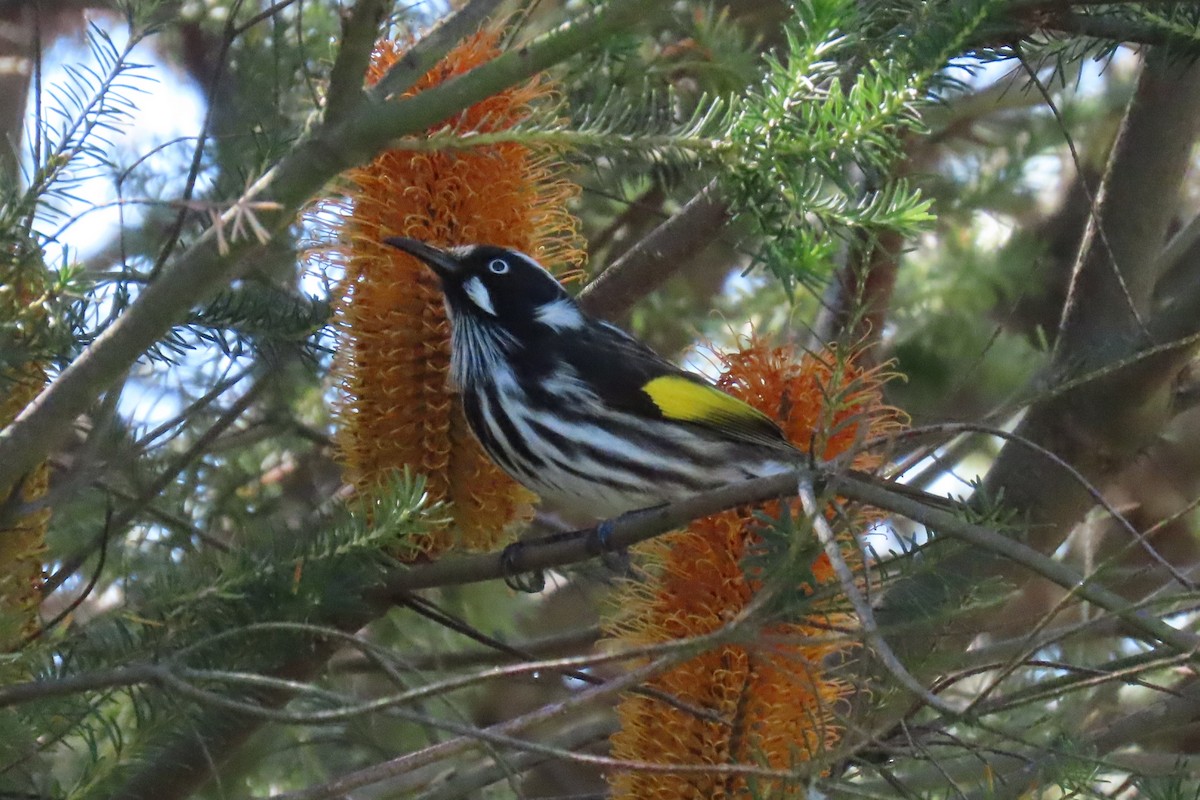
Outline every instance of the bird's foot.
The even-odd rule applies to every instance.
[[[624,547],[615,547],[611,541],[615,528],[616,519],[608,519],[596,525],[594,536],[601,561],[609,570],[621,574],[629,573],[630,561],[628,549]]]
[[[521,558],[526,546],[526,542],[518,541],[505,547],[500,556],[505,584],[515,591],[526,593],[537,593],[542,591],[546,584],[545,573],[541,570],[522,570],[521,565]]]

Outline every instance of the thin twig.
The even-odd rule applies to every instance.
[[[1181,680],[1173,694],[1116,719],[1108,714],[1094,721],[1089,735],[1076,738],[1073,746],[1067,750],[1056,748],[1030,748],[1028,757],[1021,760],[1015,769],[1005,771],[997,770],[997,778],[1005,791],[973,793],[972,799],[1017,797],[1023,794],[1023,790],[1065,763],[1076,761],[1081,753],[1095,753],[1102,756],[1132,741],[1137,741],[1148,734],[1192,723],[1200,714],[1200,682],[1193,673]]]
[[[459,618],[444,610],[428,599],[415,594],[398,598],[400,603],[439,625],[444,626],[462,635],[527,662],[535,659],[532,654],[521,652],[511,645],[483,633]],[[726,724],[725,720],[715,711],[687,703],[663,691],[647,687],[643,687],[633,691],[646,697],[650,697],[693,717],[720,725]],[[605,679],[581,669],[566,669],[559,671],[561,675],[587,684],[598,685],[603,683]]]
[[[180,201],[181,207],[168,229],[162,246],[149,274],[153,278],[160,276],[181,235],[191,201],[202,170],[208,137],[214,121],[218,116],[221,105],[213,100],[219,98],[218,87],[229,63],[228,52],[239,35],[236,31],[235,21],[243,0],[235,0],[229,12],[220,48],[214,60],[215,67],[206,87],[206,95],[209,100],[196,141]],[[122,254],[125,250],[123,228],[121,243]]]
[[[597,624],[507,644],[504,649],[469,649],[457,651],[431,653],[406,659],[406,667],[416,670],[439,669],[449,670],[480,666],[492,666],[498,663],[507,663],[514,659],[530,659],[549,656],[575,654],[585,649],[590,649],[603,633]],[[355,674],[371,670],[370,664],[356,658],[337,659],[331,666],[331,672]],[[520,655],[510,655],[509,648]]]
[[[884,665],[901,684],[923,702],[949,716],[957,717],[959,712],[919,683],[899,660],[880,632],[870,605],[860,591],[854,574],[842,555],[840,545],[835,534],[826,521],[823,508],[817,502],[811,481],[800,480],[797,490],[803,508],[838,578],[843,590],[857,614],[863,636]]]
[[[298,1],[296,0],[279,0],[261,11],[253,15],[244,22],[236,26],[233,30],[234,36],[240,36],[251,28],[259,23],[268,19],[289,6]]]
[[[318,725],[338,723],[356,716],[395,708],[495,680],[501,680],[548,671],[567,671],[670,654],[682,649],[689,653],[737,638],[735,626],[745,621],[738,619],[709,635],[604,653],[539,660],[488,668],[355,704],[338,695],[302,682],[254,673],[188,668],[182,663],[196,653],[213,648],[232,640],[281,631],[307,634],[313,638],[340,642],[355,648],[374,659],[391,662],[395,656],[386,649],[358,635],[325,626],[287,622],[258,623],[216,634],[175,653],[169,661],[159,664],[143,664],[79,674],[58,679],[31,681],[0,687],[0,707],[18,705],[40,699],[69,695],[98,689],[147,684],[171,685],[204,702],[222,705],[249,716],[281,723]],[[213,682],[323,697],[339,704],[338,708],[311,712],[292,712],[227,698],[194,685],[203,682]]]
[[[485,787],[516,774],[526,772],[556,757],[547,753],[529,750],[507,754],[502,762],[485,763],[475,767],[456,770],[456,774],[437,786],[417,796],[414,800],[459,800],[463,798],[478,796],[479,791]],[[588,745],[603,741],[618,729],[617,721],[610,717],[588,721],[541,736],[542,741],[552,742],[559,748],[575,752]]]
[[[1008,712],[1023,705],[1049,700],[1061,702],[1067,693],[1116,681],[1137,685],[1170,694],[1179,694],[1166,687],[1152,685],[1136,676],[1145,673],[1182,665],[1188,658],[1184,655],[1166,652],[1167,648],[1157,648],[1150,651],[1091,668],[1071,664],[1035,662],[1029,661],[1024,664],[1030,667],[1048,667],[1063,672],[1085,673],[1084,679],[1072,674],[1044,680],[1037,684],[976,706],[973,712],[979,716]]]
[[[487,734],[507,736],[556,718],[569,711],[611,696],[646,681],[674,663],[672,657],[662,657],[641,668],[634,670],[602,686],[586,689],[566,699],[483,729],[473,730],[469,733],[336,778],[324,784],[285,794],[274,795],[271,800],[324,800],[342,795],[355,789],[402,776],[411,775],[420,768],[431,764],[443,762],[477,746],[479,737]],[[389,790],[398,793],[416,788],[401,782],[389,784]]]
[[[276,369],[272,370],[261,377],[218,418],[189,448],[174,459],[137,497],[134,502],[114,517],[112,524],[115,529],[124,528],[194,461],[206,452],[209,447],[219,436],[239,419],[258,397],[272,382]],[[98,536],[95,540],[65,560],[61,567],[47,580],[42,588],[44,595],[52,592],[83,563],[101,540]]]
[[[24,638],[20,647],[27,645],[36,640],[55,627],[76,610],[93,592],[98,582],[106,564],[109,538],[112,529],[113,511],[110,499],[106,509],[105,518],[99,538],[97,563],[93,574],[84,589],[53,617]]]
[[[251,374],[253,367],[248,367],[235,375],[224,378],[198,398],[190,403],[175,416],[163,422],[140,437],[133,444],[133,449],[137,452],[145,451],[155,440],[167,433],[177,426],[181,426],[235,385]]]
[[[831,479],[828,485],[835,493],[881,508],[887,508],[940,533],[999,556],[1030,570],[1069,590],[1074,590],[1080,597],[1116,615],[1142,635],[1169,645],[1179,652],[1194,656],[1200,647],[1200,636],[1174,627],[1159,619],[1131,610],[1126,599],[1080,575],[1069,567],[1015,540],[983,526],[967,522],[948,512],[926,506],[918,501],[855,477],[843,476]]]
[[[150,664],[135,664],[107,670],[94,671],[50,680],[43,680],[15,683],[0,687],[0,707],[8,707],[49,698],[60,697],[102,689],[157,683],[164,668],[160,665]]]
[[[773,769],[747,764],[664,764],[620,760],[570,751],[513,738],[512,734],[549,721],[570,710],[606,697],[643,682],[691,655],[690,649],[655,661],[598,687],[585,690],[563,701],[546,705],[534,711],[482,729],[409,714],[399,714],[415,722],[432,725],[459,734],[457,738],[340,777],[325,784],[285,794],[273,795],[271,800],[326,800],[359,788],[402,776],[411,776],[415,770],[432,763],[443,762],[486,741],[496,746],[509,747],[613,770],[650,772],[661,774],[740,775],[796,781],[802,776],[795,770]],[[702,650],[722,641],[725,628],[716,634],[690,640]],[[389,790],[398,793],[411,790],[413,786],[402,780],[389,784]]]
[[[1131,538],[1182,587],[1190,592],[1196,590],[1197,585],[1157,551],[1148,539],[1150,531],[1140,531],[1117,509],[1107,500],[1102,491],[1076,468],[1051,450],[1020,434],[991,426],[966,422],[927,425],[883,437],[890,441],[907,438],[913,435],[925,435],[931,431],[959,433],[964,432],[980,433],[1002,439],[1030,450],[1066,472],[1104,511],[1108,513]],[[863,449],[868,449],[881,440],[877,438],[863,443]]]
[[[1146,334],[1146,326],[1137,303],[1131,293],[1125,279],[1126,270],[1139,267],[1144,269],[1143,265],[1121,265],[1109,240],[1106,228],[1100,216],[1098,200],[1085,176],[1080,178],[1080,185],[1087,199],[1088,211],[1088,230],[1098,238],[1107,258],[1106,262],[1097,266],[1102,269],[1109,269],[1121,292],[1123,299],[1141,332]],[[1065,120],[1053,97],[1034,69],[1023,56],[1018,45],[1018,61],[1039,93],[1058,124],[1067,146],[1074,166],[1081,177],[1086,175],[1085,168]],[[1082,259],[1077,263],[1072,278],[1071,289],[1072,295],[1079,273],[1089,265]],[[1064,328],[1068,324],[1072,298],[1068,297],[1061,324]],[[1102,180],[1102,191],[1107,189],[1106,184],[1110,176],[1106,174]],[[1090,244],[1085,231],[1084,252]],[[1055,341],[1055,348],[1064,337],[1060,334]]]

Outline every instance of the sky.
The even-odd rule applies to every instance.
[[[94,160],[82,159],[78,163],[87,176],[77,187],[75,200],[61,204],[69,219],[40,217],[39,228],[46,233],[58,232],[56,239],[68,248],[71,260],[84,260],[93,255],[113,237],[121,224],[121,212],[115,205],[119,175],[147,153],[154,153],[137,165],[138,172],[163,198],[179,194],[163,183],[163,177],[178,175],[180,159],[189,159],[204,116],[204,101],[192,82],[162,62],[149,42],[141,42],[134,51],[131,60],[146,66],[127,82],[129,89],[124,93],[133,100],[132,113],[111,136],[107,155],[112,164],[98,165]],[[71,80],[71,70],[102,68],[83,37],[61,37],[45,52],[42,105],[48,125],[60,131],[67,120],[54,96],[54,87],[65,87]],[[110,36],[115,47],[123,49],[129,39],[123,19],[102,15],[92,20]],[[33,86],[27,107],[30,120],[26,127],[25,170],[31,163],[27,137],[37,105]],[[126,224],[136,224],[141,210],[130,205],[125,212]]]
[[[42,209],[34,222],[39,231],[51,238],[46,257],[51,266],[70,263],[85,263],[116,243],[123,227],[137,227],[143,215],[145,198],[156,201],[180,196],[185,165],[190,162],[205,111],[202,95],[189,79],[163,62],[150,42],[140,42],[128,60],[143,66],[128,74],[117,94],[132,100],[127,117],[117,119],[115,129],[106,133],[108,144],[97,156],[80,155],[67,170],[76,179],[68,195],[59,195]],[[65,100],[64,88],[76,85],[75,96],[90,99],[104,68],[87,38],[83,34],[59,37],[45,53],[41,80],[43,95],[39,104],[34,84],[28,100],[24,168],[27,176],[31,168],[30,135],[39,106],[50,132],[46,139],[53,143],[74,119],[74,107]],[[180,409],[179,395],[156,388],[154,376],[144,369],[135,369],[119,406],[124,415],[140,424],[153,425],[168,419]],[[105,32],[118,52],[126,47],[129,35],[123,18],[102,14],[91,17],[91,22]],[[106,314],[103,290],[99,292],[98,314]],[[111,269],[107,258],[94,266],[100,269]]]

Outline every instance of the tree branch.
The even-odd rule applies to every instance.
[[[1068,567],[999,532],[964,520],[950,511],[934,507],[928,501],[944,506],[946,501],[859,473],[828,473],[822,470],[802,469],[792,472],[734,484],[676,503],[629,513],[598,527],[524,542],[505,552],[451,557],[395,573],[380,587],[377,599],[384,600],[419,589],[456,585],[509,577],[515,572],[540,570],[567,565],[608,552],[616,552],[685,524],[695,519],[741,505],[797,495],[799,481],[808,481],[836,495],[896,513],[970,546],[974,558],[986,552],[1031,570],[1124,620],[1137,635],[1169,645],[1180,652],[1191,653],[1200,647],[1200,636],[1184,632],[1140,611],[1132,609],[1128,601]]]
[[[504,755],[503,762],[491,761],[459,770],[444,782],[417,796],[414,800],[458,800],[465,797],[478,796],[479,791],[510,776],[526,772],[543,763],[553,760],[562,760],[549,753],[533,750],[526,750]],[[540,737],[540,741],[553,744],[560,749],[578,752],[590,744],[604,744],[608,738],[619,729],[615,718],[606,716],[599,719],[585,721]]]
[[[202,717],[190,719],[190,723],[162,731],[154,759],[135,772],[111,796],[112,800],[165,800],[187,797],[213,777],[214,767],[247,741],[258,729],[258,722],[245,714],[219,708],[206,709]],[[310,680],[341,645],[340,641],[328,640],[305,648],[297,648],[303,652],[271,674],[276,678],[295,681]],[[258,691],[253,696],[256,701],[267,707],[281,706],[291,698],[293,693],[279,690]]]
[[[603,41],[610,33],[635,24],[645,8],[634,0],[615,0],[522,47],[513,49],[472,71],[408,99],[380,103],[365,94],[339,121],[321,124],[244,194],[221,222],[230,229],[236,213],[258,213],[262,227],[275,234],[287,229],[308,199],[345,168],[367,161],[398,137],[415,134],[470,105]],[[260,240],[231,241],[225,253],[220,250],[216,230],[210,229],[162,271],[125,312],[23,412],[18,421],[0,433],[0,486],[10,486],[60,443],[70,422],[196,304],[253,264],[266,247]],[[137,766],[114,797],[170,800],[188,795],[211,777],[213,765],[224,760],[256,731],[259,723],[238,712],[222,709],[208,709],[165,731],[154,758]],[[273,675],[305,681],[319,670],[333,650],[333,644],[313,648],[288,659]],[[266,691],[259,702],[280,704],[288,697]],[[343,621],[348,625],[366,623],[364,619]]]
[[[1099,370],[1139,351],[1148,340],[1142,317],[1149,308],[1156,263],[1200,121],[1200,70],[1158,53],[1151,56],[1131,105],[1100,193],[1100,205],[1081,250],[1054,360],[1059,381],[1079,371]],[[1163,420],[1155,412],[1173,372],[1161,359],[1145,359],[1127,369],[1093,380],[1065,393],[1034,404],[1017,434],[1049,449],[1095,484],[1112,474],[1159,430]],[[986,496],[1004,496],[1006,502],[1028,516],[1033,545],[1046,553],[1058,545],[1067,527],[1079,519],[1091,504],[1091,498],[1060,470],[1047,470],[1042,460],[1023,448],[1006,444],[983,485]]]
[[[612,318],[621,314],[647,294],[663,284],[694,255],[718,238],[729,219],[729,209],[719,196],[715,179],[689,200],[685,206],[656,228],[606,269],[579,294],[579,301],[588,312],[601,318]]]
[[[1143,317],[1149,310],[1153,286],[1158,276],[1157,259],[1165,242],[1200,119],[1200,70],[1184,66],[1176,55],[1156,48],[1148,56],[1116,141],[1097,198],[1098,209],[1089,219],[1063,314],[1054,365],[1060,371],[1106,363],[1144,333]]]
[[[455,44],[478,29],[486,18],[494,12],[503,0],[471,0],[450,16],[445,18],[423,36],[418,47],[414,47],[404,54],[368,92],[369,99],[376,103],[382,102],[409,89],[414,83],[446,55]]]
[[[334,123],[341,120],[363,101],[362,86],[379,26],[390,4],[387,0],[358,0],[348,12],[343,12],[342,23],[342,42],[330,73],[324,116],[325,123]]]
[[[951,717],[957,716],[956,710],[920,683],[898,659],[876,624],[873,609],[868,599],[859,588],[859,579],[841,554],[841,546],[835,533],[825,519],[825,503],[818,502],[811,484],[801,480],[798,493],[804,510],[840,583],[842,590],[854,609],[864,639],[884,667],[901,686],[927,705]]]
[[[693,651],[689,648],[655,660],[646,666],[633,670],[602,685],[586,689],[560,701],[482,729],[456,726],[462,733],[454,738],[339,777],[323,785],[274,796],[272,800],[319,800],[341,796],[349,791],[400,776],[412,776],[415,771],[427,765],[446,761],[489,741],[502,746],[511,743],[507,740],[514,734],[558,717],[567,711],[619,693],[642,683],[654,675],[688,657]],[[389,783],[389,790],[395,793],[412,790],[418,787],[401,783]]]

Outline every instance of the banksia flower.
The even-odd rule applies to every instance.
[[[41,559],[50,510],[43,509],[12,520],[0,529],[0,650],[8,650],[25,634],[35,628],[42,576]],[[12,365],[0,364],[0,428],[9,425],[43,387],[47,377],[43,363],[35,359]],[[42,328],[44,315],[30,286],[31,282],[18,266],[10,269],[0,282],[0,323],[16,326],[25,333]],[[44,462],[29,473],[17,489],[19,496],[12,498],[13,488],[0,488],[0,508],[32,502],[43,496],[48,488],[49,467]],[[35,335],[17,335],[28,345]],[[9,355],[15,353],[23,344],[18,340]]]
[[[449,327],[436,277],[416,259],[381,243],[386,237],[407,236],[441,246],[487,243],[523,250],[548,265],[578,265],[582,260],[575,222],[565,206],[578,190],[557,176],[549,152],[510,142],[444,152],[395,149],[383,153],[370,165],[350,171],[348,197],[335,212],[340,242],[324,250],[323,257],[345,270],[335,302],[340,342],[335,368],[343,395],[336,408],[339,453],[349,479],[360,493],[375,491],[396,469],[407,466],[427,476],[431,497],[450,501],[457,542],[445,530],[413,545],[420,551],[433,555],[454,544],[471,549],[491,549],[514,522],[529,517],[533,496],[493,465],[473,438],[447,382],[449,366]],[[553,93],[547,80],[538,78],[477,103],[429,131],[463,133],[503,130],[529,117],[531,104]],[[406,93],[415,94],[498,56],[497,33],[480,32],[461,43]],[[374,83],[404,54],[398,44],[382,41],[374,51],[368,81]]]
[[[705,652],[653,678],[648,686],[682,701],[681,709],[644,694],[625,696],[617,707],[621,728],[612,738],[613,758],[664,765],[742,765],[786,769],[820,757],[840,736],[833,708],[850,693],[850,685],[825,673],[829,657],[854,645],[831,632],[849,627],[853,620],[827,603],[816,603],[805,618],[768,624],[758,646],[724,645]],[[616,600],[622,615],[609,626],[623,644],[643,646],[711,633],[738,616],[762,586],[751,557],[762,547],[761,523],[747,507],[696,520],[685,530],[661,537],[641,547],[651,576],[646,582],[628,585]],[[725,357],[719,386],[774,418],[796,445],[811,446],[822,460],[845,453],[862,440],[900,427],[898,413],[882,405],[877,372],[865,372],[833,353],[795,358],[791,350],[752,342],[745,349]],[[620,800],[667,800],[748,797],[805,797],[802,785],[714,772],[678,774],[624,771],[611,776],[612,796]],[[828,561],[821,553],[795,588],[806,596],[838,582]],[[863,455],[853,464],[860,469],[878,466],[878,459]],[[716,713],[721,722],[696,716],[686,706]],[[777,501],[760,507],[772,516],[780,513]]]

